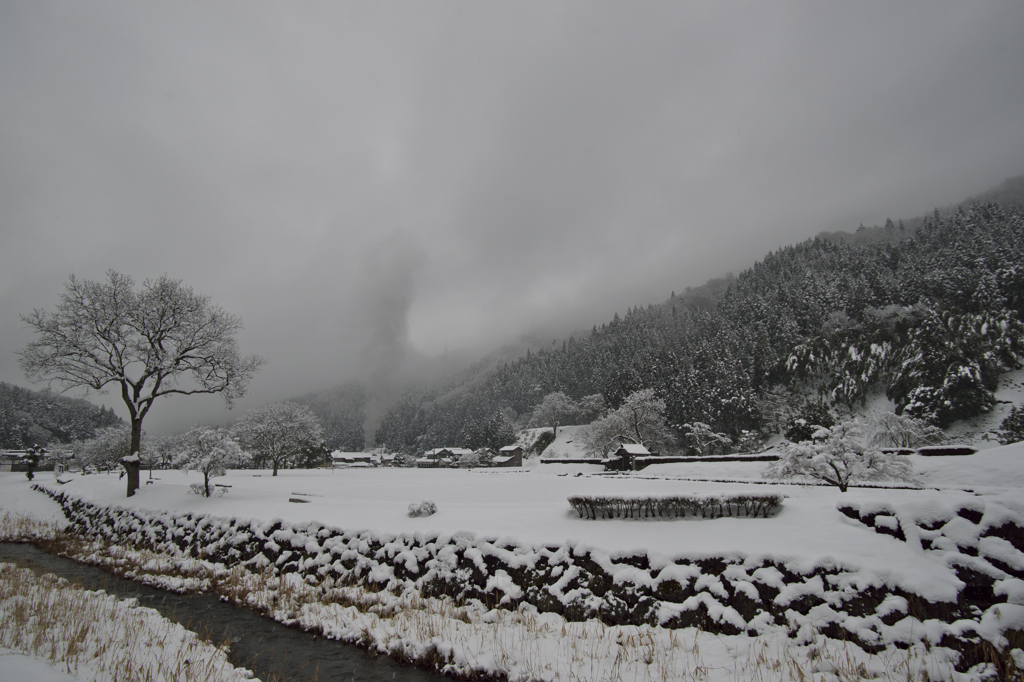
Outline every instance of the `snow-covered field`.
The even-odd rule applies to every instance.
[[[654,564],[668,564],[679,558],[742,557],[756,563],[764,558],[806,573],[818,566],[840,566],[857,573],[863,584],[903,589],[932,601],[952,601],[961,587],[949,552],[930,551],[882,533],[839,512],[838,504],[864,509],[949,510],[985,502],[1005,516],[1024,519],[1024,443],[982,451],[969,457],[911,457],[923,490],[855,488],[844,494],[834,488],[793,485],[763,485],[759,476],[765,464],[737,462],[659,465],[634,474],[610,476],[589,465],[537,465],[520,470],[449,470],[359,469],[316,471],[283,471],[276,479],[267,472],[232,471],[215,482],[231,486],[223,496],[207,499],[189,493],[189,484],[201,480],[194,474],[159,470],[134,498],[124,499],[124,481],[108,475],[64,476],[60,485],[50,473],[36,478],[49,488],[101,505],[152,511],[192,512],[200,515],[302,524],[311,521],[347,531],[366,531],[379,536],[464,536],[535,548],[566,544],[610,557],[644,552]],[[787,496],[781,513],[769,519],[739,518],[642,521],[580,519],[565,500],[571,495],[668,495],[749,491],[782,493]],[[660,664],[679,680],[703,665],[720,671],[708,679],[736,679],[737,662],[768,640],[739,636],[710,636],[702,657]],[[23,474],[0,474],[0,507],[51,519],[60,515],[57,505],[38,492],[30,491]],[[570,671],[544,656],[566,656],[562,649],[540,646],[531,654],[541,660],[531,670],[567,678]],[[569,624],[583,639],[627,635],[596,623],[591,625]],[[694,633],[651,628],[645,636],[663,648],[672,636],[693,640]],[[431,517],[413,518],[406,513],[410,503],[433,500],[439,511]],[[466,647],[474,641],[464,613],[448,633]],[[480,634],[469,655],[486,658],[499,640]],[[774,632],[776,657],[795,656]],[[560,617],[537,615],[546,628],[565,627]],[[594,661],[595,679],[608,674],[611,661]],[[1024,590],[1001,618],[1016,617]],[[1015,593],[1024,583],[1008,579],[1002,588]],[[951,674],[935,654],[936,671]],[[1020,557],[999,549],[1011,563]],[[604,656],[597,647],[586,656]]]
[[[644,551],[666,558],[734,555],[770,558],[809,566],[826,561],[875,572],[887,583],[904,585],[932,598],[947,597],[952,584],[949,570],[902,543],[881,536],[841,515],[837,502],[876,503],[898,499],[923,504],[930,501],[953,505],[980,492],[999,497],[1024,495],[1024,443],[979,452],[971,457],[910,457],[927,490],[855,488],[844,494],[833,487],[762,484],[760,474],[766,463],[733,462],[659,465],[631,474],[609,476],[593,465],[545,465],[531,469],[485,469],[473,470],[389,469],[287,470],[274,479],[268,472],[234,471],[214,481],[231,486],[222,497],[203,498],[189,492],[189,484],[201,480],[194,472],[158,471],[133,499],[124,498],[124,483],[112,475],[66,476],[68,484],[54,487],[50,473],[41,475],[39,481],[86,500],[135,509],[189,511],[217,516],[297,523],[312,521],[340,529],[388,534],[451,534],[462,532],[534,547],[570,542],[613,553]],[[781,513],[770,519],[749,518],[657,521],[615,520],[582,520],[566,503],[570,495],[668,495],[751,491],[783,492],[787,497]],[[408,505],[423,500],[436,502],[438,513],[426,518],[408,517]],[[12,475],[0,479],[0,485],[26,486],[24,476]],[[747,481],[734,483],[707,482],[696,479]]]

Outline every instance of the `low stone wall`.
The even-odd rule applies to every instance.
[[[543,547],[525,547],[467,535],[386,535],[341,530],[320,525],[217,518],[186,513],[148,512],[96,505],[61,492],[35,486],[59,502],[74,533],[171,555],[200,558],[227,566],[243,565],[257,571],[296,572],[312,582],[326,578],[376,589],[415,589],[425,596],[447,596],[457,600],[478,600],[491,607],[515,609],[522,603],[575,620],[598,618],[609,624],[650,624],[673,628],[696,627],[712,633],[756,635],[774,626],[785,626],[794,637],[816,632],[854,642],[872,652],[891,644],[905,646],[926,637],[963,652],[963,670],[976,662],[978,630],[989,606],[1007,602],[1014,592],[995,588],[996,576],[1022,575],[1007,564],[982,580],[976,562],[954,566],[966,586],[955,602],[933,602],[832,564],[804,573],[783,562],[732,557],[680,559],[670,563],[659,562],[647,554],[615,555],[568,543]],[[891,527],[882,513],[843,507],[842,512],[883,532]],[[1005,543],[1024,551],[1024,531],[1003,526],[983,537],[1007,538]]]

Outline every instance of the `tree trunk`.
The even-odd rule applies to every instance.
[[[141,419],[132,419],[131,431],[130,456],[122,460],[122,463],[125,467],[127,474],[127,497],[132,497],[140,486],[140,463],[141,423]]]
[[[273,459],[273,472],[272,476],[277,476],[278,474],[278,461],[277,459]]]

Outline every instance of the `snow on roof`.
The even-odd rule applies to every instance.
[[[435,448],[430,450],[425,453],[426,456],[435,456],[445,452],[455,455],[459,455],[472,454],[472,450],[466,448],[448,447],[441,447],[439,448]]]
[[[620,449],[624,450],[627,454],[634,455],[651,455],[650,451],[645,447],[643,445],[630,443],[621,444]]]
[[[517,445],[509,445],[503,447],[498,451],[503,452],[512,452],[516,450],[517,449],[521,449],[521,447]]]
[[[515,458],[511,456],[503,457],[500,456],[493,458],[492,462],[497,464],[504,463],[510,461]]]
[[[335,450],[331,454],[332,459],[368,459],[372,458],[372,454],[363,452],[344,452]]]

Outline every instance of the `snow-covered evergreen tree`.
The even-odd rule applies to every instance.
[[[1010,414],[1002,421],[999,434],[999,442],[1004,445],[1024,441],[1024,406],[1016,405],[1011,408]]]

